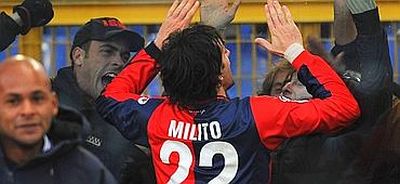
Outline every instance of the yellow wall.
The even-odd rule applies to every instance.
[[[85,22],[92,17],[103,16],[115,16],[119,18],[126,24],[154,24],[161,23],[170,5],[171,0],[122,0],[102,2],[93,0],[75,1],[67,0],[69,1],[54,1],[55,17],[50,25],[79,25]],[[296,22],[329,22],[333,20],[333,0],[283,0],[281,1],[289,7]],[[265,18],[263,10],[263,5],[265,1],[255,0],[243,0],[235,19],[233,23],[260,23],[265,22]],[[382,21],[400,21],[400,0],[378,0],[378,5],[380,9]],[[11,12],[11,7],[16,4],[14,0],[0,3],[0,9]]]
[[[172,0],[101,0],[53,0],[55,15],[54,19],[49,24],[54,26],[63,25],[81,25],[89,20],[90,18],[102,16],[113,16],[117,17],[126,24],[160,24],[164,18]],[[318,23],[323,22],[329,22],[333,21],[333,0],[279,0],[290,8],[292,15],[297,23],[304,23],[299,27],[304,35],[318,35],[319,31]],[[233,23],[264,23],[265,19],[263,5],[266,0],[243,0],[236,17]],[[37,59],[41,60],[41,41],[42,29],[36,27],[27,35],[21,38],[19,46],[22,53],[32,56]],[[377,0],[381,15],[381,21],[400,21],[400,0]],[[0,4],[0,10],[4,10],[8,13],[12,12],[12,7],[22,1],[20,0],[3,0]],[[194,21],[199,21],[198,13]]]

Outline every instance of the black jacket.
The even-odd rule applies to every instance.
[[[347,70],[351,70],[361,74],[361,81],[348,83],[348,85],[359,104],[361,111],[361,116],[351,127],[335,135],[314,135],[301,137],[289,140],[282,145],[278,151],[272,154],[272,184],[322,184],[334,184],[341,183],[342,179],[350,169],[352,162],[357,159],[360,150],[366,140],[373,130],[379,116],[391,107],[391,98],[392,70],[389,55],[387,39],[384,29],[380,26],[378,10],[374,9],[360,14],[353,15],[353,20],[355,21],[358,32],[358,36],[353,42],[343,46],[337,45],[333,48],[332,53],[337,54],[344,50],[344,60]]]
[[[1,12],[0,15],[0,51],[2,51],[4,50],[15,40],[16,36],[20,33],[21,29],[19,25],[9,16],[3,12]]]
[[[87,131],[88,125],[85,118],[74,110],[60,107],[59,115],[52,123],[51,127],[47,135],[52,145],[51,149],[44,153],[43,152],[27,163],[21,166],[17,166],[6,159],[0,146],[0,184],[89,184],[110,184],[117,183],[113,176],[95,156],[79,145],[81,141],[81,136],[85,130]]]
[[[66,67],[59,70],[56,77],[52,80],[53,90],[57,93],[60,103],[73,107],[87,117],[92,128],[83,146],[97,156],[118,180],[122,183],[154,183],[154,176],[151,162],[148,156],[132,143],[125,138],[111,125],[104,120],[103,119],[96,110],[94,105],[87,99],[89,99],[79,87],[73,75],[72,67]]]

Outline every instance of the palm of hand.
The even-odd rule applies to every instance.
[[[234,19],[235,15],[236,12],[240,3],[240,0],[236,0],[234,4],[229,8],[229,0],[200,0],[201,6],[201,21],[203,24],[212,26],[218,29],[220,29],[224,28]]]

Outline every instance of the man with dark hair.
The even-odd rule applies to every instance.
[[[95,99],[109,82],[119,73],[130,57],[133,54],[143,47],[144,43],[144,39],[138,34],[127,29],[118,19],[110,17],[93,18],[80,28],[76,34],[73,43],[70,54],[72,66],[61,68],[52,82],[53,88],[58,95],[61,104],[64,104],[75,108],[87,117],[92,128],[83,146],[97,156],[121,183],[129,182],[134,183],[152,183],[151,167],[149,157],[144,152],[124,138],[118,131],[101,117],[96,110],[94,104]],[[146,173],[149,175],[144,176],[138,173]],[[142,170],[147,170],[147,172],[142,172]]]
[[[258,39],[259,44],[284,57],[305,75],[301,78],[308,84],[312,82],[308,87],[320,98],[302,103],[293,102],[273,97],[249,97],[242,99],[227,99],[226,90],[233,82],[230,69],[229,52],[224,46],[224,42],[215,28],[203,25],[199,25],[184,29],[189,23],[199,5],[195,0],[176,0],[171,7],[155,41],[139,53],[107,87],[101,96],[96,101],[98,109],[104,118],[116,126],[123,135],[136,143],[150,146],[158,183],[267,183],[269,179],[268,162],[268,152],[279,146],[282,141],[289,137],[319,132],[332,132],[350,124],[349,122],[357,118],[359,113],[358,105],[336,73],[320,58],[312,55],[303,49],[301,34],[292,19],[289,11],[286,6],[281,7],[278,1],[269,0],[265,7],[272,43],[262,39]],[[140,95],[159,70],[167,97],[153,98]],[[174,25],[182,30],[172,34],[164,41],[169,32],[162,30]],[[183,22],[171,24],[176,18]],[[169,31],[176,31],[170,27]]]
[[[18,34],[22,34],[23,35],[27,34],[32,27],[38,27],[46,25],[52,19],[54,14],[50,0],[25,0],[22,4],[15,6],[13,10],[14,13],[9,17],[5,12],[1,12],[0,17],[0,51],[2,51],[8,47],[15,39]]]
[[[81,136],[88,126],[86,120],[82,115],[71,109],[58,107],[58,102],[56,96],[51,90],[50,82],[44,69],[40,63],[31,58],[20,55],[14,57],[8,58],[0,64],[0,184],[7,184],[15,183],[22,184],[51,184],[55,183],[60,184],[110,184],[117,183],[113,176],[95,156],[80,146],[82,140]]]
[[[342,53],[342,59],[335,59],[323,51],[323,47],[311,42],[314,49],[320,55],[331,58],[331,64],[346,82],[348,86],[360,105],[361,115],[354,125],[335,135],[316,135],[299,137],[287,141],[276,152],[272,153],[272,170],[273,176],[271,180],[273,184],[303,184],[315,183],[334,184],[343,182],[342,178],[350,168],[351,164],[361,153],[361,147],[373,130],[379,117],[391,107],[392,87],[392,71],[386,33],[380,23],[378,11],[374,0],[335,0],[335,19],[334,24],[335,46],[332,50],[334,57]],[[281,95],[292,100],[303,100],[311,97],[306,90],[295,76],[282,90]],[[301,75],[295,72],[294,76]]]

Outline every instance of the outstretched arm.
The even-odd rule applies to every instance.
[[[161,103],[162,99],[150,99],[144,96],[140,96],[145,88],[156,75],[158,71],[156,67],[157,66],[156,59],[164,40],[173,32],[179,29],[183,29],[189,25],[194,15],[200,4],[195,0],[175,0],[159,30],[156,40],[144,49],[140,51],[137,55],[121,72],[111,83],[107,85],[104,92],[96,101],[97,107],[99,112],[106,120],[112,124],[127,138],[138,144],[147,145],[147,123],[152,113],[159,103]]]
[[[268,4],[265,7],[268,27],[271,35],[271,42],[264,39],[257,39],[257,43],[274,53],[285,57],[296,69],[299,74],[299,79],[307,88],[309,92],[318,98],[307,101],[292,101],[284,99],[265,97],[255,97],[250,99],[251,106],[258,131],[261,138],[267,148],[273,150],[286,138],[304,135],[318,132],[329,133],[337,131],[353,122],[359,115],[359,108],[357,103],[343,82],[331,67],[319,57],[315,56],[304,50],[302,43],[302,38],[300,32],[294,22],[287,7],[281,7],[277,0],[268,0]],[[264,108],[270,106],[274,108]]]
[[[0,51],[2,51],[10,45],[15,39],[18,34],[22,34],[23,35],[27,34],[32,27],[38,27],[46,25],[52,19],[54,14],[50,0],[24,0],[20,5],[14,6],[13,11],[15,12],[10,16],[1,11],[0,18]]]
[[[355,43],[356,60],[351,64],[358,66],[356,69],[361,73],[361,80],[360,84],[356,89],[360,105],[362,109],[363,118],[367,120],[367,122],[375,123],[376,118],[380,116],[386,109],[391,108],[392,97],[391,88],[392,90],[393,73],[389,53],[389,49],[387,36],[380,22],[379,13],[374,0],[365,0],[361,1],[357,0],[347,0],[347,6],[351,12],[356,26],[358,35]],[[372,126],[368,123],[364,123],[360,126]]]

